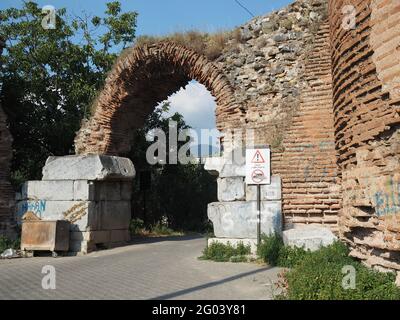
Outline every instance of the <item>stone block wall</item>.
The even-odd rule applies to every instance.
[[[218,202],[208,204],[208,217],[212,221],[214,230],[215,238],[210,239],[208,243],[217,242],[236,244],[240,242],[251,245],[253,254],[255,250],[257,235],[257,187],[253,185],[249,185],[245,184],[245,164],[242,160],[236,163],[232,160],[232,153],[228,153],[224,157],[208,159],[205,165],[205,169],[214,174],[218,175]],[[279,176],[271,176],[271,185],[261,186],[261,233],[268,235],[282,232],[281,191],[281,180]]]
[[[341,235],[352,247],[352,255],[361,259],[367,264],[376,268],[400,270],[400,126],[400,2],[391,0],[330,0],[330,25],[331,35],[335,129],[339,163],[342,176],[343,202],[340,218]],[[342,8],[346,5],[354,6],[356,23],[354,28],[343,28],[343,19]]]
[[[129,226],[131,215],[132,180],[134,176],[134,169],[132,163],[127,159],[102,156],[75,157],[69,156],[65,157],[50,157],[43,169],[43,181],[29,181],[24,184],[17,196],[16,214],[18,223],[22,223],[22,218],[29,212],[30,218],[45,220],[66,220],[70,222],[70,252],[85,253],[104,247],[108,248],[123,244],[130,240]],[[69,174],[64,175],[62,170],[69,170]]]

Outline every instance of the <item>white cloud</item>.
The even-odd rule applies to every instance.
[[[186,87],[170,96],[167,100],[171,103],[170,113],[172,114],[178,112],[183,115],[185,122],[194,129],[212,129],[216,127],[215,111],[216,105],[214,97],[211,94],[203,85],[195,81],[191,81]]]

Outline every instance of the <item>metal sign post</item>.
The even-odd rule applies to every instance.
[[[246,184],[251,185],[257,186],[257,245],[260,245],[261,241],[261,185],[266,185],[271,184],[270,155],[270,151],[269,147],[260,147],[250,148],[246,149]]]

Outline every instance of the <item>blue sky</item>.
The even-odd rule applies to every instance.
[[[209,32],[228,30],[245,23],[253,17],[233,0],[120,0],[123,11],[138,11],[137,35],[162,35],[178,31],[184,31],[192,29]],[[204,86],[194,81],[189,83],[185,90],[181,90],[170,97],[171,105],[171,112],[178,112],[182,113],[187,123],[196,129],[215,127],[215,118],[214,114],[215,106],[214,99]],[[68,13],[75,15],[89,14],[102,16],[106,6],[107,0],[37,0],[38,6],[52,5],[56,8],[67,8]],[[271,11],[279,9],[294,1],[290,0],[238,0],[256,16],[264,15]],[[18,0],[0,0],[0,9],[12,7],[20,7],[24,1]]]
[[[139,13],[137,34],[141,35],[145,34],[160,35],[177,31],[182,31],[194,28],[209,32],[227,29],[243,24],[252,17],[233,0],[121,0],[122,8],[123,11],[136,11]],[[66,7],[70,13],[79,14],[83,11],[89,14],[100,15],[104,12],[106,0],[37,0],[36,2],[41,6],[48,5],[52,5],[56,8]],[[256,15],[263,15],[270,11],[281,8],[294,1],[288,0],[238,0]],[[22,0],[0,0],[0,9],[12,7],[21,7]]]

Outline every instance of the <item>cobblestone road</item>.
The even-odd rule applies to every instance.
[[[271,299],[274,287],[271,283],[276,280],[278,270],[252,264],[218,263],[206,261],[201,261],[197,259],[206,243],[205,238],[193,237],[179,237],[173,238],[148,240],[144,243],[93,253],[83,257],[39,257],[22,259],[0,260],[0,299]],[[56,273],[56,290],[43,290],[41,283],[44,276],[41,272],[44,265],[51,265],[55,267]]]

